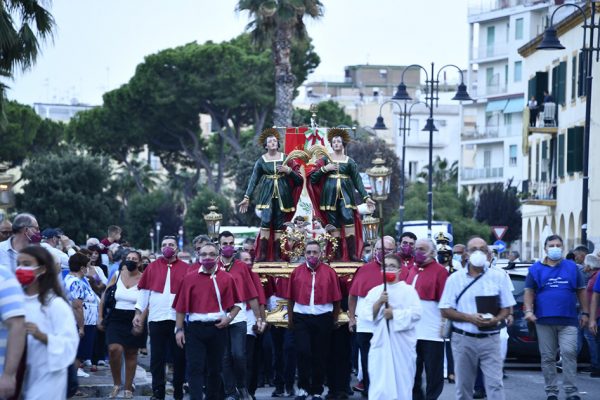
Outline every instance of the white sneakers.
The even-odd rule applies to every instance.
[[[77,371],[77,375],[78,377],[82,377],[86,378],[90,376],[89,374],[85,372],[82,368],[79,368]]]

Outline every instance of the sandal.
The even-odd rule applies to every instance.
[[[114,385],[112,390],[108,398],[117,398],[119,394],[120,390],[121,389],[119,385]]]
[[[123,398],[126,399],[133,399],[133,395],[132,391],[126,390],[124,392]]]

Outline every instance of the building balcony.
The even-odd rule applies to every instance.
[[[522,189],[521,196],[523,204],[548,206],[555,207],[556,205],[556,184],[548,181],[536,181],[524,180],[522,184]]]
[[[503,178],[503,167],[489,167],[485,168],[480,168],[468,169],[466,168],[462,170],[461,175],[461,180],[466,181],[481,180],[486,179]]]
[[[468,10],[468,16],[471,16],[494,11],[515,7],[521,5],[529,5],[541,2],[542,1],[528,0],[481,0],[469,5]]]
[[[466,126],[461,134],[461,139],[464,141],[481,141],[497,139],[502,139],[508,137],[520,135],[522,134],[522,128],[514,123],[510,125],[496,126],[487,126],[483,128],[467,128]]]
[[[486,59],[495,60],[501,58],[507,58],[509,53],[507,43],[495,43],[491,45],[484,45],[474,48],[473,54],[474,60],[473,58],[472,62],[485,62]]]

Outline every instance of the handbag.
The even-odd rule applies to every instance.
[[[453,325],[452,324],[452,320],[451,320],[447,318],[447,319],[443,321],[442,330],[442,338],[447,339],[451,338],[452,329]],[[458,304],[459,301],[462,296],[472,285],[484,275],[485,271],[477,277],[466,286],[459,294],[456,299],[455,303]]]
[[[103,312],[103,316],[102,325],[106,326],[109,318],[112,311],[116,305],[116,300],[115,296],[118,282],[120,278],[121,272],[119,270],[115,283],[106,289],[104,295]]]

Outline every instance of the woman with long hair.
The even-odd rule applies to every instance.
[[[139,290],[137,285],[142,275],[140,271],[142,260],[140,252],[133,250],[128,253],[121,264],[118,272],[113,277],[109,283],[102,299],[100,308],[99,329],[106,329],[106,342],[108,346],[109,360],[114,386],[109,398],[116,398],[120,393],[122,387],[121,372],[122,356],[125,355],[125,382],[123,398],[133,398],[133,381],[137,364],[137,357],[138,349],[146,347],[146,332],[134,328],[132,322],[135,315],[135,307]],[[105,316],[104,304],[110,294],[114,292],[114,305]],[[116,290],[112,291],[111,288],[116,285]]]
[[[59,269],[52,256],[45,248],[38,246],[28,246],[20,251],[17,258],[16,276],[23,287],[26,296],[25,307],[26,313],[27,355],[23,399],[29,400],[36,399],[66,399],[67,387],[67,368],[74,362],[79,342],[79,337],[73,312],[66,299],[58,279]]]

